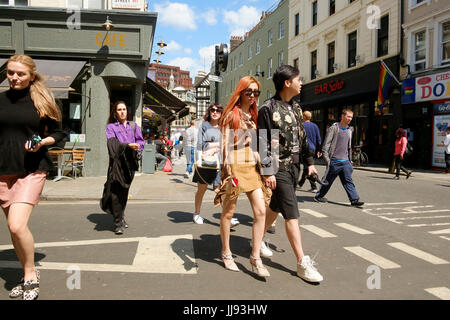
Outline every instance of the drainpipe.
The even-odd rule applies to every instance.
[[[407,78],[411,77],[410,76],[410,66],[409,64],[405,64],[404,53],[404,48],[403,33],[404,13],[404,0],[400,1],[401,5],[401,9],[400,26],[400,62],[399,60],[401,67],[406,67],[407,69]]]

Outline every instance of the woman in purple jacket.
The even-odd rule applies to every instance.
[[[126,104],[122,101],[116,102],[111,110],[106,129],[106,137],[108,140],[116,138],[119,145],[123,146],[125,151],[138,150],[143,150],[145,144],[140,127],[135,122],[127,120],[128,113]],[[112,169],[111,167],[113,162],[110,161],[110,166],[108,170],[108,182],[105,184],[106,196],[105,198],[105,191],[102,201],[107,209],[107,212],[111,213],[114,217],[114,221],[115,227],[114,232],[118,235],[123,234],[123,229],[129,227],[124,219],[124,213],[128,197],[129,188],[134,175],[134,169],[132,172],[131,181],[125,186],[117,181],[110,181],[110,173]],[[108,149],[109,153],[111,150],[109,141]]]

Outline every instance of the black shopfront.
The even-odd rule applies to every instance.
[[[302,88],[301,94],[294,99],[298,99],[302,109],[312,111],[312,121],[318,125],[323,139],[327,128],[335,122],[340,120],[340,114],[343,109],[352,109],[354,117],[351,125],[355,128],[352,145],[363,145],[362,150],[367,153],[371,164],[377,164],[390,165],[394,148],[395,131],[401,124],[401,104],[400,87],[392,86],[387,102],[381,111],[377,106],[377,99],[380,70],[380,62],[378,61],[353,70],[306,84]],[[398,79],[398,56],[383,60]]]

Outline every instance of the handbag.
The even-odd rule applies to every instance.
[[[196,162],[196,166],[199,168],[209,169],[218,170],[220,169],[220,163],[218,155],[218,153],[214,153],[213,155],[207,155],[203,154],[200,150],[198,159]]]

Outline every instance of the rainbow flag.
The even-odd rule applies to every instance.
[[[383,62],[382,62],[380,66],[379,88],[378,89],[378,106],[380,110],[381,111],[384,106],[386,98],[388,94],[389,89],[393,79],[393,77],[385,66]]]

